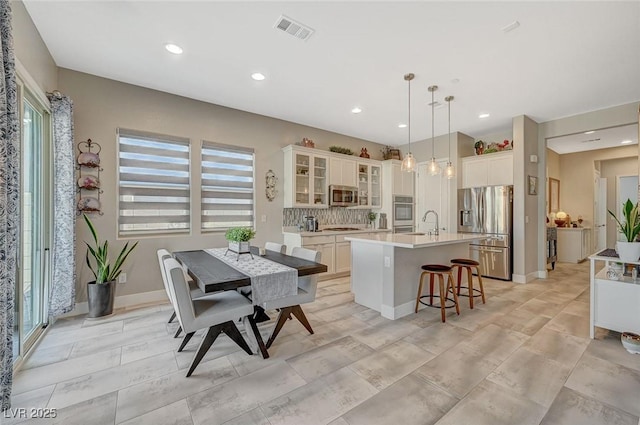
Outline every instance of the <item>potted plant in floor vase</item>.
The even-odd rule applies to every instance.
[[[629,198],[623,205],[622,212],[625,220],[622,223],[610,209],[608,212],[615,220],[618,227],[618,231],[625,236],[626,241],[618,241],[616,245],[616,249],[621,260],[625,262],[635,262],[639,260],[640,256],[640,242],[635,241],[640,233],[640,212],[637,204],[633,204]]]
[[[113,263],[109,260],[109,245],[107,240],[100,244],[96,230],[93,224],[86,214],[83,216],[93,238],[94,244],[93,246],[87,242],[86,261],[87,265],[93,274],[96,280],[87,283],[87,291],[89,311],[88,318],[95,318],[109,315],[113,312],[113,308],[115,293],[115,283],[121,273],[125,261],[131,252],[134,250],[138,243],[136,241],[131,247],[128,241],[122,249]]]
[[[227,230],[225,234],[225,237],[228,242],[228,250],[238,254],[238,255],[245,253],[250,253],[250,246],[249,241],[255,236],[256,232],[252,228],[248,227],[235,227]]]

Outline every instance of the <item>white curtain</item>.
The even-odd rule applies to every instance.
[[[11,8],[8,0],[0,0],[0,172],[0,410],[5,412],[10,406],[10,399],[12,384],[13,361],[14,301],[17,274],[16,263],[19,242],[18,233],[20,218],[20,188],[19,127],[13,41],[11,29]]]
[[[73,310],[75,303],[75,229],[76,207],[76,191],[74,143],[73,132],[73,105],[70,99],[56,91],[50,97],[52,111],[54,152],[53,156],[54,170],[53,215],[52,275],[49,302],[49,316],[55,317]]]

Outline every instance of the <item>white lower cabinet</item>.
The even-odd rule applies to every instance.
[[[351,264],[351,253],[350,242],[346,241],[347,242],[337,242],[335,251],[336,255],[336,273],[346,272],[350,272]]]
[[[312,245],[303,245],[303,247],[309,249],[321,252],[321,258],[320,263],[327,265],[327,272],[319,274],[320,276],[332,274],[336,273],[335,266],[335,243],[324,243],[326,244]]]
[[[389,230],[383,230],[376,232],[343,233],[328,235],[321,235],[303,236],[298,233],[284,233],[284,242],[287,246],[287,251],[290,252],[293,247],[299,246],[321,252],[321,263],[327,265],[328,271],[319,275],[321,276],[329,276],[335,274],[342,274],[349,273],[351,269],[351,250],[349,241],[345,241],[344,237],[357,235],[364,236],[368,236],[391,231]]]
[[[557,228],[557,261],[561,262],[578,263],[587,258],[590,254],[591,247],[590,240],[591,228]]]

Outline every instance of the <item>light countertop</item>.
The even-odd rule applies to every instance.
[[[325,236],[338,235],[351,234],[374,233],[380,233],[382,234],[391,232],[391,229],[383,229],[359,228],[356,230],[347,230],[337,231],[320,229],[320,231],[316,232],[302,231],[298,231],[294,225],[289,227],[283,227],[282,231],[286,234],[292,234],[299,235],[303,237],[318,236]],[[355,228],[359,226],[356,225],[332,225],[328,227],[351,227]]]
[[[441,233],[437,236],[431,235],[418,235],[405,233],[387,234],[382,233],[378,235],[348,236],[344,240],[355,242],[360,242],[393,246],[403,248],[420,248],[470,242],[477,240],[485,239],[487,235],[480,234],[446,233]]]
[[[591,230],[591,228],[589,227],[557,227],[558,230],[565,231],[578,231],[587,230]]]

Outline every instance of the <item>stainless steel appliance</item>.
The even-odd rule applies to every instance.
[[[356,187],[337,185],[330,185],[329,188],[330,194],[329,201],[329,205],[332,206],[349,207],[358,205],[358,188]]]
[[[387,214],[385,213],[380,213],[379,224],[378,228],[381,229],[387,229]]]
[[[393,196],[393,215],[392,220],[394,233],[408,233],[414,231],[414,201],[412,196]]]
[[[470,258],[480,262],[484,276],[505,280],[512,280],[512,242],[513,216],[513,186],[492,186],[486,187],[458,189],[458,233],[477,233],[488,234],[487,238],[470,243]]]
[[[306,216],[305,219],[305,230],[310,232],[314,232],[318,230],[318,223],[317,219],[313,216]]]

